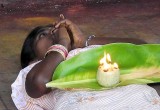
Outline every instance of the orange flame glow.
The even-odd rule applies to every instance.
[[[110,55],[105,53],[104,51],[104,56],[100,61],[100,67],[101,65],[104,71],[109,71],[114,69],[118,69],[118,64],[116,63],[112,64]]]

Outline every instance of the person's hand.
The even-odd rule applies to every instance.
[[[63,45],[69,50],[71,50],[71,41],[68,33],[66,27],[65,29],[65,25],[61,24],[60,23],[59,28],[53,28],[52,32],[55,33],[56,37],[56,43]],[[64,19],[64,17],[61,13],[60,17],[60,21]],[[55,25],[58,23],[53,24]]]
[[[66,28],[64,26],[60,26],[58,30],[56,32],[56,37],[57,35],[56,39],[57,43],[62,45],[66,47],[68,50],[68,51],[71,50],[71,41],[68,33]]]
[[[72,48],[77,48],[86,46],[85,45],[86,37],[84,35],[78,27],[78,26],[74,24],[74,23],[67,19],[62,19],[64,20],[60,20],[55,26],[55,28],[59,28],[61,25],[65,26],[69,34],[71,41]]]

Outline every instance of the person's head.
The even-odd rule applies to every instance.
[[[33,29],[29,34],[25,40],[22,48],[21,55],[21,64],[22,68],[24,68],[29,65],[29,63],[36,60],[40,60],[43,59],[44,56],[47,50],[51,45],[55,44],[56,40],[55,39],[55,35],[52,31],[53,27],[53,25],[48,25],[46,26],[39,26]]]

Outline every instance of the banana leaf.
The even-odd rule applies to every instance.
[[[97,90],[110,89],[115,87],[128,85],[131,84],[142,84],[155,83],[160,82],[160,44],[149,44],[137,45],[129,43],[113,43],[105,45],[104,45],[100,47],[89,50],[81,53],[68,60],[64,61],[63,62],[59,64],[54,73],[52,79],[52,81],[46,84],[46,87],[65,89],[91,90]],[[99,85],[96,79],[97,70],[98,68],[100,59],[104,56],[104,52],[109,53],[112,59],[112,62],[116,62],[118,64],[120,71],[120,82],[116,85],[113,87],[103,87]]]

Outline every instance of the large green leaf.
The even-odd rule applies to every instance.
[[[120,70],[120,83],[115,86],[122,86],[135,83],[140,84],[153,83],[160,82],[160,45],[158,44],[152,44],[136,45],[128,43],[111,43],[113,44],[109,44],[93,49],[87,51],[79,54],[68,60],[61,63],[56,69],[53,75],[52,81],[46,84],[47,87],[54,87],[62,89],[74,88],[79,89],[92,89],[96,90],[107,89],[111,89],[109,88],[105,88],[101,86],[97,83],[96,77],[97,69],[99,64],[99,60],[103,57],[104,50],[105,51],[111,55],[112,59],[112,61],[118,63]]]

